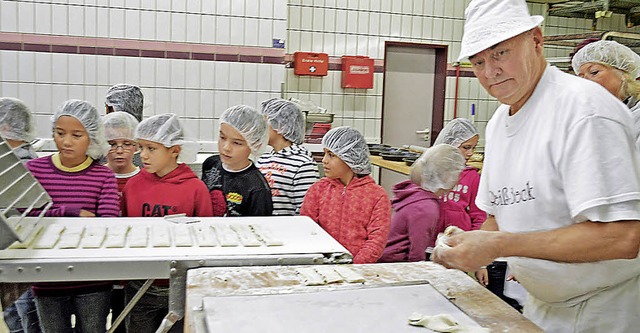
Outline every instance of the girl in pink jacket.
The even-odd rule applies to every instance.
[[[391,211],[390,201],[384,189],[375,183],[370,175],[371,171],[368,148],[362,134],[353,128],[344,126],[335,128],[326,133],[322,141],[322,146],[325,154],[322,160],[325,176],[309,188],[302,204],[300,214],[311,218],[348,250],[353,254],[353,264],[375,263],[381,256],[385,247],[389,230]]]
[[[477,195],[480,176],[477,169],[467,165],[460,175],[458,183],[453,189],[441,197],[442,198],[440,214],[440,219],[441,233],[448,226],[452,225],[456,226],[465,231],[478,230],[486,219],[486,213],[476,206],[475,201]],[[451,121],[445,126],[436,139],[434,145],[441,144],[448,144],[458,148],[467,161],[473,154],[476,146],[479,140],[479,133],[475,126],[468,119],[462,118],[456,118]]]

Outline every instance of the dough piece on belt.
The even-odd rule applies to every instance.
[[[108,229],[104,247],[108,248],[124,248],[126,241],[127,231],[129,230],[129,226],[123,225],[121,226],[110,226]]]
[[[246,247],[256,247],[262,245],[253,232],[247,225],[241,225],[231,225],[231,229],[237,233],[241,243]]]
[[[212,227],[215,231],[216,235],[219,242],[223,247],[236,246],[240,245],[237,234],[227,226],[223,225],[216,225],[218,226]]]
[[[268,246],[282,246],[283,244],[282,240],[279,239],[273,236],[273,234],[265,227],[258,225],[249,225],[250,229]]]
[[[194,230],[196,239],[199,247],[213,247],[218,245],[215,235],[212,231],[211,226],[205,225],[198,225],[194,226]]]
[[[51,249],[55,246],[59,239],[61,234],[64,230],[65,226],[58,224],[52,224],[47,226],[43,233],[41,235],[35,242],[33,248],[38,249]]]
[[[186,224],[176,224],[173,228],[175,242],[175,246],[180,247],[189,247],[193,246],[190,231],[190,226]]]
[[[328,285],[329,284],[343,282],[344,278],[339,274],[335,271],[332,265],[322,265],[320,266],[316,266],[315,269],[324,279]]]
[[[136,248],[147,247],[148,239],[148,230],[147,226],[132,226],[127,238],[128,238],[128,246],[132,248]]]
[[[81,242],[82,248],[100,248],[105,239],[107,232],[107,228],[104,226],[89,226],[85,228],[85,232]]]
[[[310,286],[324,285],[325,281],[323,277],[314,269],[309,267],[304,267],[306,268],[297,268],[296,271],[302,278],[305,285]]]
[[[73,249],[78,248],[81,239],[85,228],[84,226],[67,226],[64,231],[62,235],[58,244],[58,248],[63,249]]]
[[[364,283],[365,281],[364,277],[358,273],[347,267],[342,265],[335,265],[334,268],[337,273],[343,277],[346,282],[351,283]]]
[[[151,243],[152,247],[171,247],[171,241],[170,230],[168,226],[162,225],[153,225],[151,233]]]

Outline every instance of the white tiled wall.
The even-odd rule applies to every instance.
[[[379,59],[384,56],[384,44],[386,40],[449,45],[449,62],[454,61],[459,51],[463,27],[463,12],[469,0],[413,0],[391,1],[356,0],[102,0],[0,0],[0,32],[10,32],[182,42],[265,47],[271,47],[273,38],[285,38],[287,54],[299,51],[327,52],[330,56],[365,55]],[[225,109],[234,104],[243,103],[257,106],[261,100],[280,95],[281,83],[285,81],[285,96],[310,100],[336,114],[334,125],[350,125],[360,129],[368,139],[379,140],[381,124],[382,92],[382,74],[375,74],[374,89],[341,89],[340,73],[332,70],[327,77],[299,77],[281,65],[59,54],[9,51],[0,51],[0,96],[17,96],[32,106],[38,117],[41,136],[49,136],[48,114],[66,98],[86,99],[101,108],[104,94],[111,84],[126,82],[141,85],[145,94],[146,105],[145,116],[166,112],[178,112],[192,128],[192,135],[204,140],[213,140],[213,120]],[[459,78],[458,115],[469,117],[472,103],[476,111],[475,120],[482,131],[497,104],[478,84],[474,78]],[[545,34],[550,35],[584,32],[591,29],[591,20],[547,17],[544,26]],[[638,28],[626,29],[621,14],[598,22],[598,30],[638,32]],[[445,120],[453,117],[455,78],[449,77],[447,81]],[[551,57],[567,56],[571,49],[548,46],[545,53]],[[529,4],[532,14],[544,14],[545,4]]]

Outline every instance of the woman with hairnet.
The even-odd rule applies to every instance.
[[[52,116],[53,137],[58,151],[52,155],[28,161],[25,165],[52,198],[53,205],[45,214],[46,216],[61,217],[118,217],[120,212],[116,180],[112,171],[95,160],[106,153],[108,147],[104,138],[102,121],[96,108],[87,102],[78,100],[67,100]],[[38,283],[32,287],[40,320],[40,325],[44,332],[72,332],[71,315],[75,314],[76,325],[75,332],[104,332],[109,309],[112,283],[108,281],[83,281],[74,282]],[[30,214],[39,214],[36,210]]]
[[[252,160],[261,155],[267,145],[268,137],[267,124],[263,116],[253,108],[245,105],[237,105],[225,110],[219,120],[218,154],[208,158],[203,162],[202,171],[202,179],[209,189],[216,216],[271,216],[273,209],[271,190],[263,175],[254,164]]]
[[[465,159],[457,148],[447,144],[439,144],[427,149],[413,165],[411,171],[411,178],[393,186],[393,198],[391,202],[393,210],[389,235],[386,247],[382,256],[377,262],[413,262],[426,260],[426,248],[434,246],[437,236],[440,211],[439,197],[449,191],[457,184],[460,173],[465,168]]]
[[[273,147],[273,151],[264,153],[257,161],[257,166],[265,177],[271,188],[273,207],[273,215],[298,215],[305,195],[310,186],[318,180],[318,167],[308,150],[302,145],[304,137],[304,117],[297,104],[283,99],[273,98],[262,103],[262,114],[266,116],[269,127],[269,145]]]
[[[391,210],[390,202],[385,190],[375,182],[371,176],[371,165],[369,159],[369,151],[364,137],[354,128],[344,126],[331,129],[322,139],[322,146],[324,151],[323,164],[325,176],[310,187],[303,201],[300,214],[311,217],[317,223],[352,254],[354,264],[375,263],[381,256],[385,247],[389,230]]]
[[[31,112],[25,104],[20,100],[8,97],[0,97],[0,134],[12,148],[14,153],[23,161],[33,159],[38,157],[30,143],[35,139],[35,131],[36,133],[35,123]]]
[[[573,55],[572,66],[577,75],[599,84],[627,105],[631,112],[634,122],[633,126],[636,131],[634,134],[636,138],[636,146],[640,148],[640,100],[640,83],[636,80],[640,75],[640,56],[632,50],[626,46],[614,41],[600,40],[585,45]]]

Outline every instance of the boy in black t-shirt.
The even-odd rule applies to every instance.
[[[204,161],[202,169],[202,179],[210,191],[215,216],[271,216],[273,208],[270,188],[264,177],[251,161],[250,156],[256,157],[261,155],[262,150],[266,147],[268,138],[267,124],[263,116],[250,106],[238,105],[228,109],[220,116],[220,129],[218,141],[219,154],[209,157]]]

